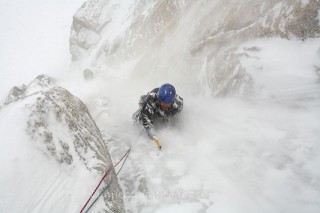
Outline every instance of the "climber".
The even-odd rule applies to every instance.
[[[154,129],[154,124],[163,123],[168,121],[182,110],[183,106],[183,100],[180,96],[176,94],[175,88],[170,84],[163,84],[160,88],[156,88],[151,91],[146,95],[140,97],[139,105],[139,109],[134,113],[132,117],[135,121],[135,123],[138,123],[144,127],[149,137],[156,142],[157,140],[159,142],[156,136],[156,132]],[[158,144],[158,148],[161,148],[159,144]]]

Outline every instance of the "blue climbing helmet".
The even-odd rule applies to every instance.
[[[176,91],[174,87],[170,84],[166,83],[168,84],[163,84],[159,89],[158,93],[158,97],[160,101],[166,104],[170,104],[174,102],[176,95]]]

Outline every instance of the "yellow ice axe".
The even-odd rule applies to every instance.
[[[155,143],[158,149],[161,150],[161,145],[159,139],[155,136],[153,136],[153,140]]]

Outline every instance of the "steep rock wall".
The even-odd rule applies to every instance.
[[[183,80],[173,83],[180,84],[187,84],[194,88],[201,88],[211,95],[224,95],[244,93],[250,93],[254,80],[241,65],[240,60],[244,56],[236,53],[236,49],[244,42],[254,39],[273,37],[277,37],[285,39],[304,39],[320,37],[319,13],[320,3],[316,0],[270,0],[266,1],[260,0],[249,0],[241,1],[237,0],[193,1],[186,0],[160,1],[110,1],[102,0],[96,1],[88,0],[75,15],[71,30],[70,49],[74,60],[88,60],[82,66],[83,70],[88,67],[96,72],[108,72],[108,70],[116,70],[123,64],[129,61],[137,61],[131,72],[132,76],[146,76],[151,78],[152,73],[162,73],[166,76],[173,73]],[[77,40],[79,36],[84,39]],[[164,76],[163,81],[168,81]]]

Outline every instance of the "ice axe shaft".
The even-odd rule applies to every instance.
[[[154,135],[153,140],[155,143],[158,149],[161,150],[161,145],[159,139],[155,136]]]

